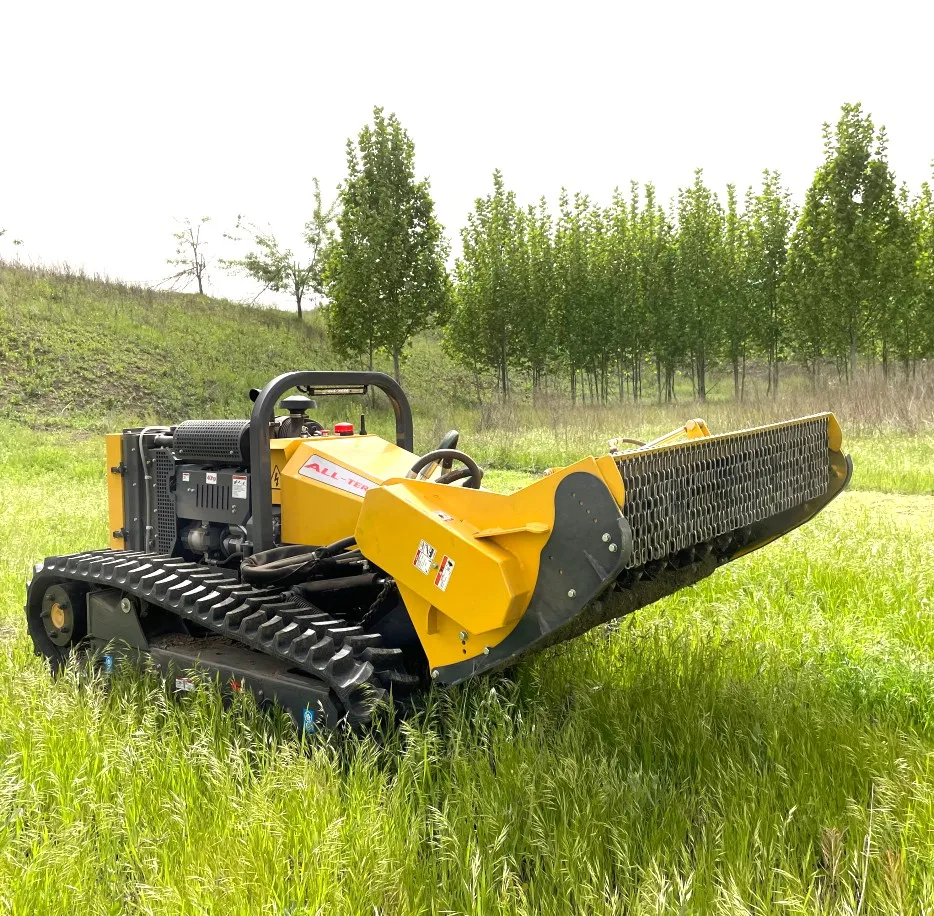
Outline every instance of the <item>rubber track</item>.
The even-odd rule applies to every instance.
[[[77,581],[99,586],[116,588],[196,624],[292,665],[327,684],[342,705],[350,722],[367,720],[377,702],[386,698],[389,689],[396,698],[410,691],[418,680],[404,671],[402,651],[381,646],[381,636],[320,611],[283,588],[255,588],[198,563],[148,553],[107,549],[49,558],[37,566],[32,586],[41,578]]]

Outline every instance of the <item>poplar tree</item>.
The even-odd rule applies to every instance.
[[[911,206],[910,217],[915,239],[914,250],[914,294],[910,309],[903,317],[899,330],[898,354],[903,362],[906,376],[915,372],[919,359],[934,356],[934,191],[930,182],[923,182],[920,193]]]
[[[593,290],[591,280],[590,200],[586,195],[575,193],[572,199],[566,189],[562,188],[559,197],[559,214],[555,235],[555,326],[557,350],[569,373],[572,404],[576,402],[578,393],[578,373],[584,379],[586,370],[591,360],[591,339],[586,325],[592,311]]]
[[[745,214],[740,212],[735,186],[731,184],[727,186],[727,207],[724,224],[723,251],[723,274],[721,316],[723,324],[726,353],[732,368],[734,387],[734,396],[738,401],[744,394],[747,349],[752,333],[752,324],[749,313],[750,300],[749,287],[748,229]]]
[[[717,354],[723,334],[721,302],[725,292],[724,234],[724,215],[716,195],[704,185],[702,169],[697,169],[693,186],[679,192],[676,274],[676,285],[682,331],[686,336],[691,355],[696,394],[700,402],[707,399],[707,367]]]
[[[527,221],[525,213],[517,206],[514,193],[506,189],[502,173],[497,169],[493,175],[493,192],[484,198],[478,198],[461,234],[462,254],[455,266],[456,289],[454,309],[448,324],[447,336],[449,348],[476,371],[494,370],[501,397],[506,400],[509,390],[509,369],[523,362],[522,354],[530,331],[528,317],[523,314],[529,293],[529,255],[526,244]]]
[[[529,204],[525,215],[527,254],[527,271],[521,319],[522,329],[522,345],[519,349],[518,365],[531,373],[533,399],[541,389],[549,364],[553,360],[556,348],[554,336],[553,307],[555,292],[554,246],[552,220],[543,197],[536,208]]]
[[[877,132],[870,117],[856,104],[845,104],[836,127],[824,124],[824,158],[809,189],[791,245],[791,305],[796,337],[815,369],[824,351],[835,357],[849,379],[854,376],[859,350],[867,351],[879,327],[875,319],[878,311],[888,312],[885,284],[885,253],[899,235],[901,220],[894,179],[888,163],[884,128]]]
[[[766,357],[768,374],[767,393],[777,398],[780,362],[783,357],[787,319],[784,309],[783,286],[785,282],[789,239],[795,216],[790,194],[782,185],[780,172],[764,170],[761,191],[754,193],[750,187],[746,200],[747,237],[746,241],[749,306],[748,319],[753,340],[758,350]]]
[[[402,353],[412,336],[430,325],[448,307],[449,285],[445,264],[448,249],[435,214],[428,180],[415,177],[414,143],[393,113],[386,117],[381,107],[375,107],[372,125],[365,125],[355,141],[347,140],[347,177],[340,194],[339,236],[329,248],[323,278],[330,303],[328,310],[329,333],[337,351],[345,355],[367,355],[372,370],[374,350],[382,350],[392,356],[394,375],[399,381]]]

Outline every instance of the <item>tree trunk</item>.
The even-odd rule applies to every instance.
[[[739,357],[738,354],[733,354],[732,359],[732,365],[734,384],[734,399],[739,401],[740,397],[739,361]]]
[[[400,367],[400,353],[399,348],[393,348],[393,368],[394,378],[397,383],[401,384]]]
[[[851,325],[850,334],[849,363],[849,372],[848,383],[854,382],[856,373],[857,363],[857,345],[855,325]]]
[[[302,300],[303,296],[301,292],[297,291],[296,290],[295,297],[297,308],[297,313],[299,321],[303,321]]]

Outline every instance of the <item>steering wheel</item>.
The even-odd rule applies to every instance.
[[[419,479],[430,479],[440,464],[442,472],[447,472],[451,471],[454,459],[448,458],[441,460],[435,460],[426,465],[419,473]],[[458,430],[454,429],[446,433],[442,438],[437,450],[452,450],[456,449],[459,438],[459,434]]]
[[[434,482],[442,484],[451,484],[463,479],[467,481],[464,485],[466,488],[479,489],[483,476],[483,471],[474,459],[465,453],[454,448],[441,448],[430,452],[416,460],[406,476],[409,479],[427,479],[439,462],[450,467],[455,460],[463,464],[464,468],[446,472]]]

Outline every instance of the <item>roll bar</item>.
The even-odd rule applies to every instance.
[[[346,393],[341,389],[375,387],[384,392],[392,405],[395,417],[397,445],[409,451],[414,451],[413,419],[410,404],[401,386],[391,377],[383,373],[366,371],[293,371],[282,374],[268,383],[256,397],[250,419],[251,490],[252,516],[249,527],[253,553],[274,547],[269,423],[274,415],[276,404],[283,393],[298,386],[313,389],[313,393],[322,395]]]

